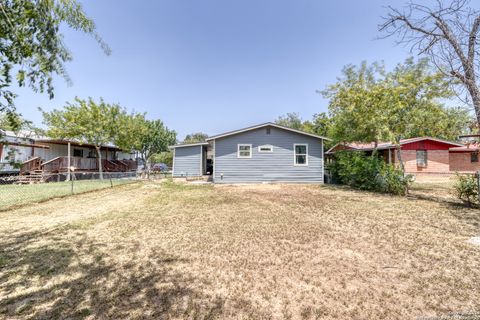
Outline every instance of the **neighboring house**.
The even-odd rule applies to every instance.
[[[470,165],[470,155],[473,150],[465,149],[463,144],[430,137],[416,137],[418,138],[404,139],[400,141],[401,153],[401,157],[405,167],[405,172],[414,174],[423,173],[450,173],[458,171],[465,172],[472,172],[473,166]],[[361,151],[370,154],[374,149],[374,143],[365,144],[359,143],[349,143],[345,144],[338,144],[326,152],[327,156],[330,157],[336,152],[340,150],[344,150]],[[398,165],[398,160],[396,146],[391,143],[382,142],[377,145],[378,151],[387,163]]]
[[[274,182],[307,183],[323,183],[324,175],[324,164],[323,143],[327,138],[271,123],[262,124],[209,137],[206,142],[171,146],[174,153],[173,162],[173,177],[196,177],[208,174],[212,175],[214,183],[251,183]],[[212,172],[207,172],[207,162],[213,164]]]
[[[0,143],[0,173],[6,174],[15,173],[26,173],[36,170],[55,172],[67,171],[67,163],[77,171],[98,171],[97,153],[94,146],[71,140],[69,141],[37,136],[29,132],[24,131],[17,133],[9,131],[4,131]],[[114,146],[102,146],[101,151],[103,162],[104,171],[130,171],[136,169],[136,163],[133,159],[133,155],[122,151]],[[68,143],[70,143],[70,162],[68,162]]]
[[[472,172],[480,170],[479,153],[480,149],[480,145],[477,141],[476,143],[468,143],[462,147],[458,147],[450,148],[449,152],[450,160],[450,170],[456,172]]]
[[[35,143],[34,137],[34,133],[27,131],[22,131],[18,133],[15,133],[11,131],[0,131],[0,173],[6,174],[17,173],[19,172],[21,163],[35,156],[35,152],[39,149],[48,149],[48,146]]]

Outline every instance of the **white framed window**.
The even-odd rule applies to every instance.
[[[308,166],[308,144],[294,144],[294,165],[297,166]]]
[[[237,158],[251,158],[252,156],[252,145],[250,144],[238,144],[237,147]]]
[[[260,145],[262,146],[258,146],[258,152],[261,153],[272,153],[273,151],[273,146],[271,145]]]

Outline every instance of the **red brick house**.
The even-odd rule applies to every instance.
[[[459,172],[474,172],[480,170],[479,153],[480,149],[480,145],[477,141],[476,143],[469,143],[463,146],[450,148],[449,151],[450,171]]]
[[[414,174],[423,173],[449,173],[457,171],[473,171],[469,165],[464,163],[467,159],[470,164],[470,152],[462,150],[465,146],[458,143],[430,137],[416,137],[418,138],[404,139],[400,141],[401,157],[405,167],[405,172]],[[326,156],[333,155],[336,151],[343,150],[362,151],[371,154],[374,149],[374,143],[349,143],[347,144],[338,144],[326,152]],[[382,142],[377,144],[377,149],[387,163],[398,164],[397,150],[394,144],[386,142]],[[449,152],[452,148],[459,151]],[[452,161],[456,164],[452,167],[451,165]],[[460,170],[461,167],[470,170]],[[463,155],[468,153],[468,156]]]

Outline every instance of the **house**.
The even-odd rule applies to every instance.
[[[73,167],[75,171],[85,172],[92,171],[98,171],[97,153],[95,146],[72,140],[67,140],[53,139],[36,135],[30,132],[24,131],[16,133],[9,131],[4,131],[2,139],[0,143],[0,173],[5,174],[28,174],[34,171],[53,172],[53,173],[68,171],[68,166]],[[101,147],[102,163],[104,171],[135,171],[137,166],[132,154],[124,152],[118,148],[112,145],[106,145]],[[68,156],[69,152],[68,147],[70,144],[70,161],[68,161]]]
[[[413,174],[425,173],[429,174],[442,173],[451,173],[457,171],[470,171],[468,170],[458,170],[463,164],[453,163],[457,160],[456,150],[460,153],[464,153],[463,148],[466,147],[462,144],[430,137],[418,137],[414,138],[400,140],[401,156],[405,168],[405,172]],[[337,144],[326,152],[327,157],[331,157],[337,151],[342,150],[361,151],[371,155],[375,147],[373,143],[348,143],[346,144]],[[397,149],[394,144],[386,142],[381,142],[377,144],[377,149],[379,153],[387,163],[398,165]],[[466,159],[461,159],[462,162]]]
[[[170,147],[173,151],[173,177],[199,177],[210,173],[214,183],[257,183],[278,182],[301,183],[324,183],[324,153],[323,148],[324,142],[327,138],[271,123],[265,123],[213,136],[200,143],[175,145]]]
[[[456,172],[466,172],[466,173],[479,171],[480,169],[479,155],[480,147],[480,143],[476,142],[471,143],[467,143],[466,145],[457,147],[450,148],[449,150],[450,170]]]

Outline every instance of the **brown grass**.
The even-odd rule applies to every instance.
[[[289,185],[225,186],[221,187],[147,183],[49,201],[32,207],[0,213],[0,316],[11,319],[37,318],[124,319],[128,318],[197,319],[231,318],[236,319],[408,319],[424,316],[438,316],[454,312],[480,312],[480,247],[466,242],[471,237],[480,235],[480,211],[438,202],[365,193],[337,187]]]

